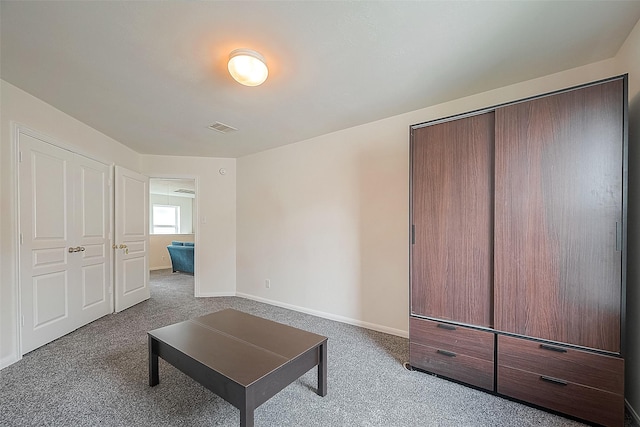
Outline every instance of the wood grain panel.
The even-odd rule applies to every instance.
[[[608,391],[617,394],[624,394],[624,360],[620,358],[587,352],[551,344],[544,344],[534,341],[499,335],[498,340],[498,364],[514,368],[530,371],[579,384]]]
[[[502,366],[498,366],[497,389],[498,393],[564,413],[596,423],[608,426],[622,427],[624,422],[624,396],[597,389],[579,385],[569,382],[564,385],[543,380],[540,374]]]
[[[479,387],[484,389],[493,391],[494,387],[494,364],[491,362],[460,354],[454,356],[441,353],[442,349],[416,344],[412,342],[410,345],[410,362],[411,366],[439,375]]]
[[[412,220],[415,227],[415,242],[411,250],[411,313],[488,327],[492,326],[492,234],[493,230],[492,193],[494,121],[493,112],[415,129],[412,133]]]
[[[511,105],[496,110],[495,159],[495,326],[498,330],[614,352],[620,352],[621,252],[616,249],[616,222],[622,221],[623,86],[621,79]]]
[[[410,341],[416,343],[467,355],[492,362],[494,359],[494,340],[495,336],[492,332],[479,330],[458,326],[454,326],[424,319],[412,318],[410,320]]]

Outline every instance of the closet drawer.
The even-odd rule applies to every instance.
[[[410,342],[432,347],[488,361],[494,361],[494,334],[490,332],[423,319],[411,317],[410,320]]]
[[[607,426],[622,426],[624,421],[624,396],[606,391],[535,373],[505,366],[498,366],[497,387],[498,393],[537,405]]]
[[[616,394],[624,395],[624,362],[621,358],[593,353],[576,349],[503,335],[498,335],[498,365],[505,366],[528,371],[574,383],[607,391]]]
[[[439,348],[412,343],[410,345],[410,362],[411,366],[439,375],[479,387],[485,389],[493,391],[494,387],[494,366],[493,362],[468,356]]]

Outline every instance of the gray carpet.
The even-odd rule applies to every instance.
[[[406,371],[401,364],[408,359],[408,340],[236,297],[193,299],[193,277],[164,270],[151,273],[151,299],[118,314],[109,315],[28,354],[19,362],[0,371],[0,426],[239,426],[239,411],[160,359],[160,384],[154,388],[148,387],[147,331],[156,328],[225,308],[233,308],[320,334],[328,336],[328,395],[323,398],[315,394],[317,373],[313,369],[256,410],[255,426],[556,426],[579,426],[583,424],[422,373]]]

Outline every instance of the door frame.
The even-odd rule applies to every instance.
[[[197,249],[199,242],[199,235],[201,223],[200,224],[199,205],[199,178],[195,175],[172,173],[149,173],[149,179],[180,179],[193,180],[194,182],[195,193],[193,211],[194,211],[194,215],[193,219],[195,227],[194,238],[194,244]],[[198,297],[200,294],[200,284],[199,275],[200,277],[198,266],[199,265],[198,256],[199,251],[196,249],[194,253],[194,297]],[[151,211],[151,206],[149,206],[149,207]]]
[[[14,193],[13,197],[15,218],[14,225],[15,234],[13,240],[15,259],[15,269],[16,275],[13,288],[15,295],[15,326],[16,336],[15,361],[21,360],[23,355],[22,330],[22,287],[20,271],[21,260],[21,237],[20,186],[19,170],[20,156],[19,144],[21,135],[28,136],[62,149],[93,160],[108,166],[110,170],[109,179],[109,186],[111,190],[110,202],[110,228],[108,242],[109,249],[113,243],[114,211],[113,197],[114,191],[114,163],[105,161],[89,153],[81,148],[35,130],[18,122],[10,121],[12,145],[13,171],[15,178],[13,189]],[[110,310],[113,314],[114,308],[114,278],[112,273],[109,289]],[[110,268],[113,269],[113,256]]]

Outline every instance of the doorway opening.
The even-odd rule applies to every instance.
[[[149,183],[149,271],[168,270],[174,275],[191,275],[195,276],[197,221],[196,186],[195,179],[187,178],[150,178]]]

